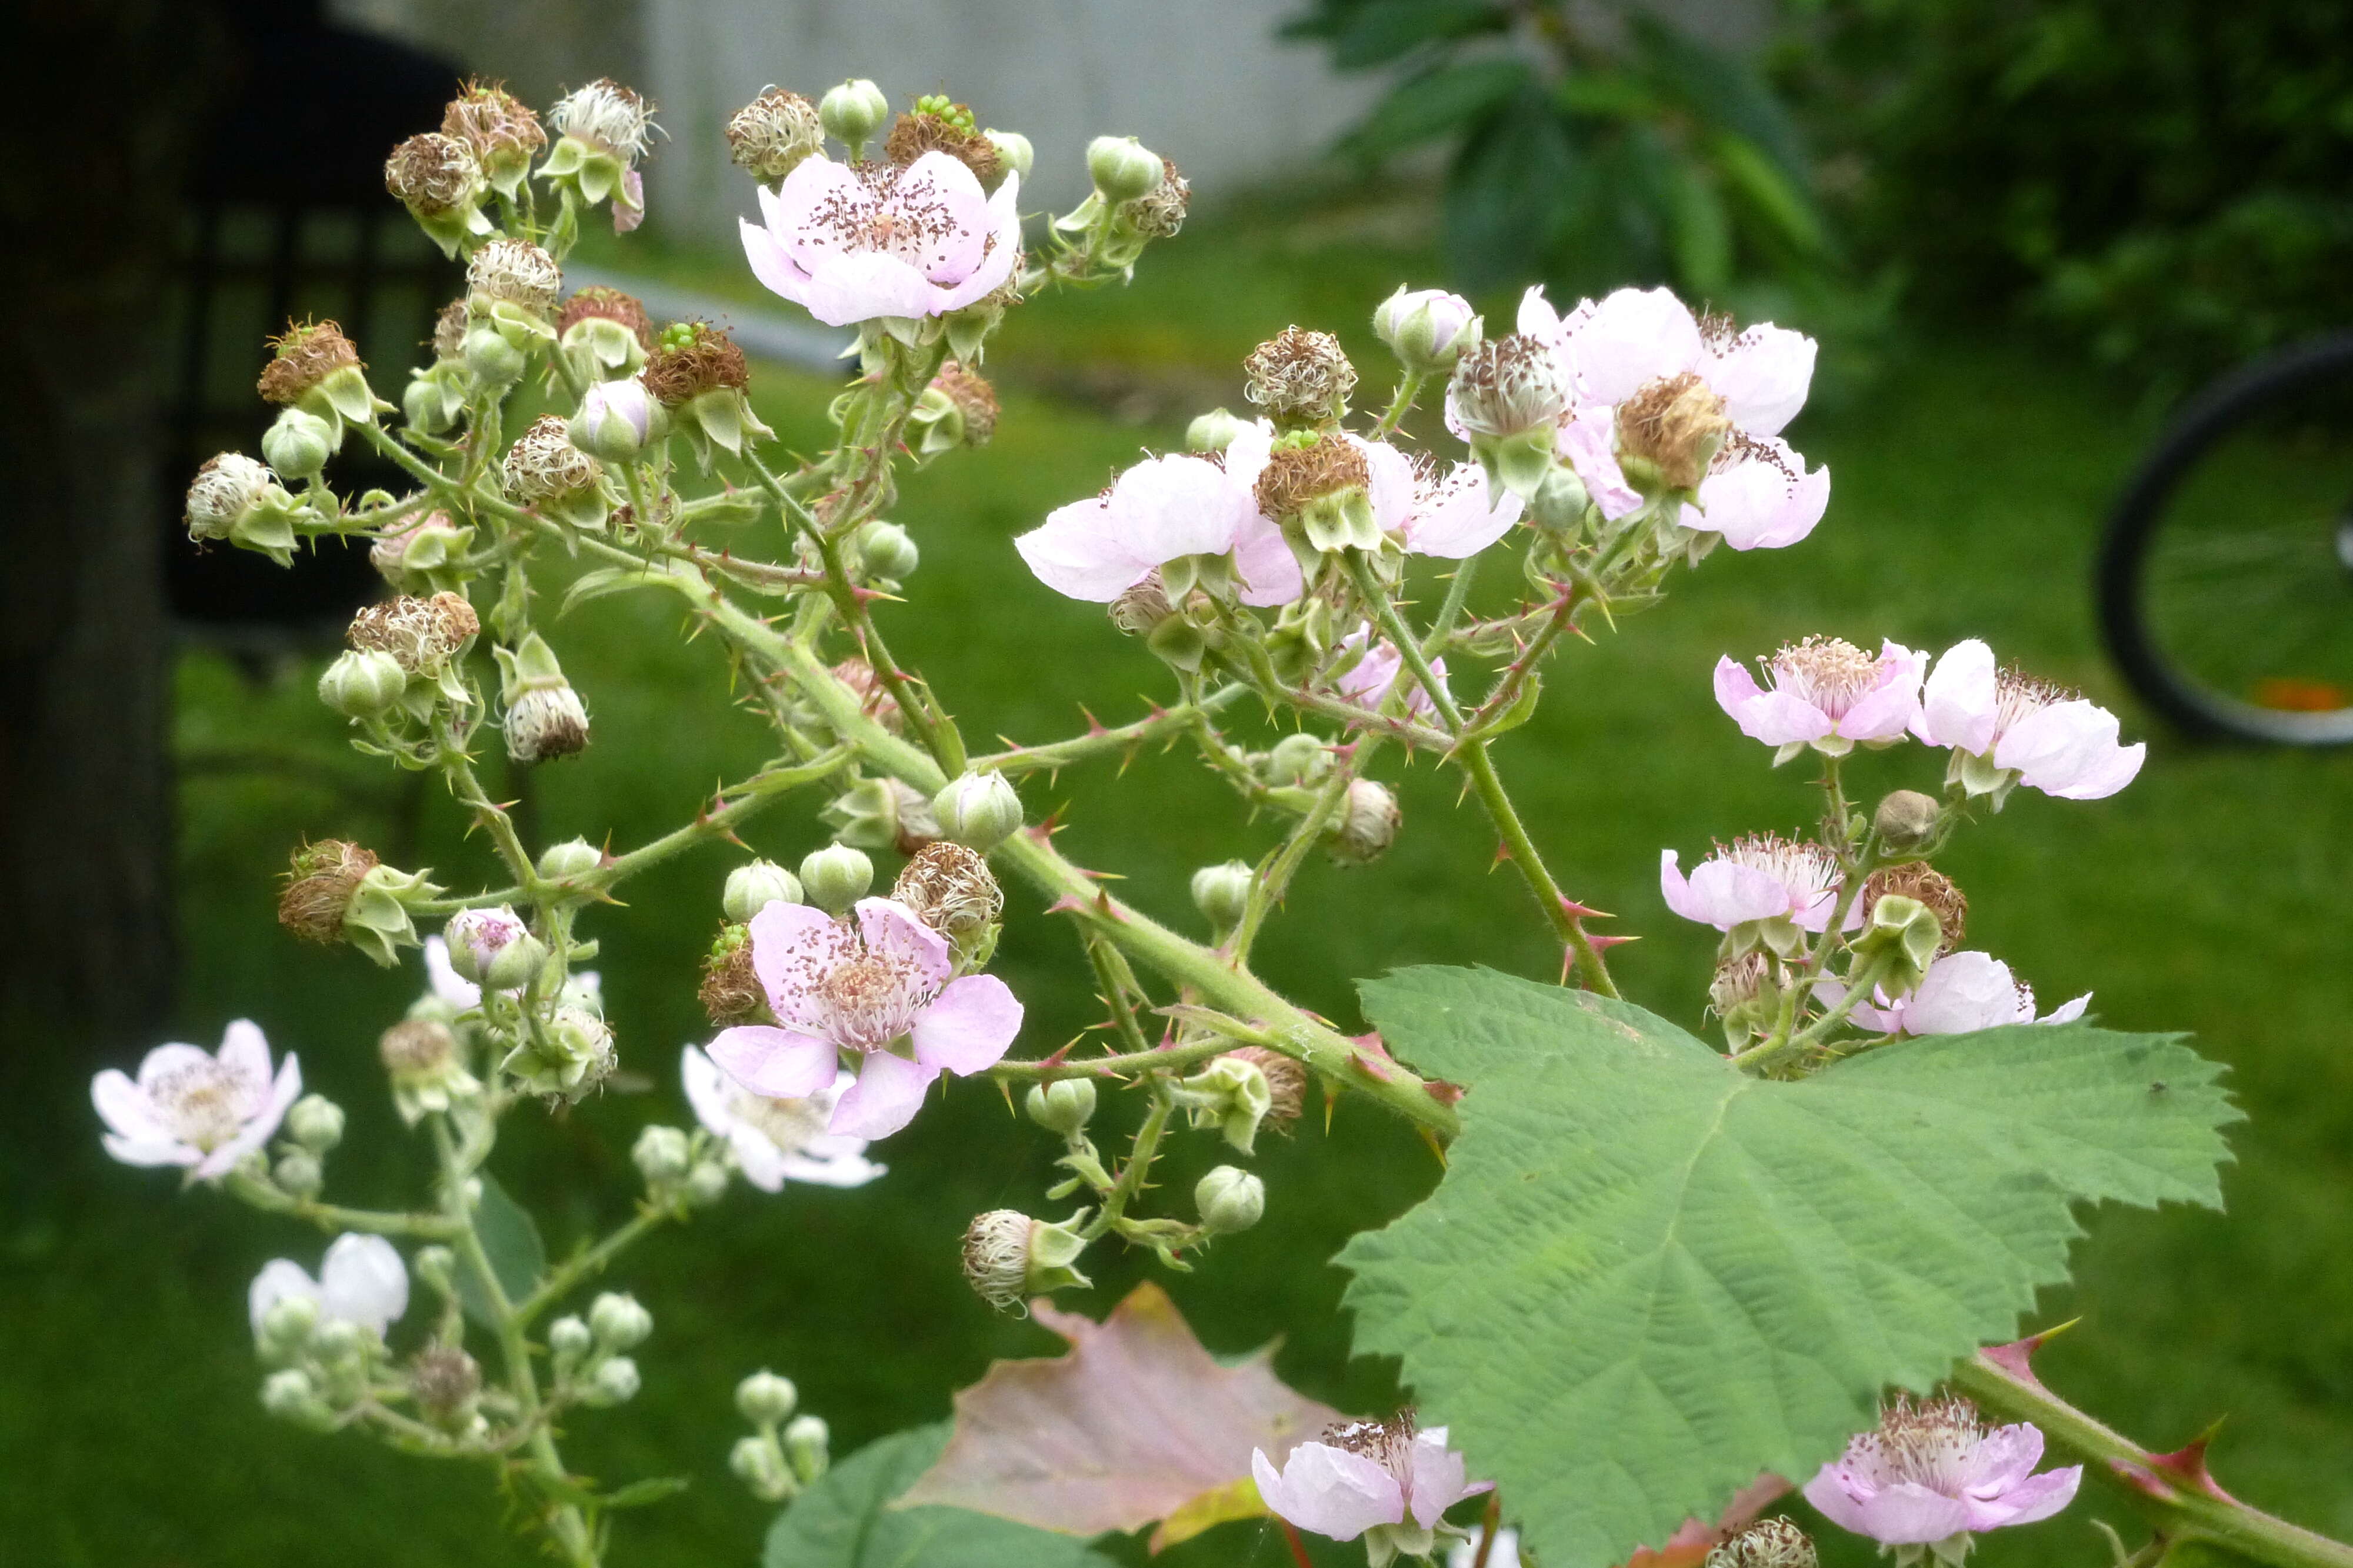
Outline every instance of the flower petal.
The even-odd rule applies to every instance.
[[[1318,1442],[1306,1442],[1294,1447],[1279,1474],[1260,1449],[1253,1452],[1252,1468],[1261,1497],[1271,1510],[1297,1527],[1340,1541],[1351,1540],[1375,1525],[1402,1523],[1406,1514],[1406,1497],[1396,1478],[1373,1459]]]
[[[95,1075],[90,1085],[93,1106],[112,1132],[126,1142],[145,1144],[167,1145],[175,1142],[173,1134],[158,1116],[150,1099],[120,1069],[107,1068]]]
[[[2057,1468],[2027,1478],[2006,1489],[1999,1498],[1969,1503],[1972,1530],[2034,1522],[2059,1513],[2073,1500],[2082,1479],[2081,1465]]]
[[[1305,583],[1296,558],[1277,525],[1255,513],[1242,521],[1234,552],[1236,572],[1241,584],[1237,595],[1243,604],[1255,607],[1271,607],[1293,603],[1305,591]]]
[[[944,984],[955,969],[946,940],[922,921],[911,908],[890,899],[871,897],[858,900],[854,913],[869,952],[913,963],[925,979],[927,992]]]
[[[1448,1508],[1464,1497],[1492,1489],[1493,1482],[1467,1483],[1464,1456],[1449,1449],[1443,1427],[1419,1433],[1410,1447],[1408,1507],[1414,1522],[1425,1528],[1435,1526]]]
[[[346,1232],[329,1247],[322,1265],[320,1282],[322,1305],[330,1315],[370,1328],[379,1334],[405,1312],[409,1294],[409,1279],[399,1253],[389,1241],[379,1236]]]
[[[749,268],[758,281],[776,294],[797,304],[805,303],[809,275],[796,263],[789,253],[769,230],[739,217],[739,234]]]
[[[856,1085],[842,1096],[830,1120],[829,1130],[834,1133],[871,1140],[886,1137],[906,1127],[920,1109],[926,1090],[940,1070],[882,1050],[866,1055]]]
[[[749,923],[754,972],[779,1022],[804,1034],[819,1034],[829,1013],[817,989],[835,966],[857,955],[859,939],[850,929],[812,906],[776,900],[763,906]]]
[[[1940,657],[1925,681],[1921,714],[1914,732],[1932,745],[1952,747],[1970,754],[1981,754],[1993,745],[1996,717],[1996,676],[1993,654],[1985,641],[1972,638],[1954,645]]]
[[[716,1036],[707,1049],[711,1060],[745,1089],[768,1098],[786,1099],[805,1098],[831,1081],[836,1068],[837,1047],[826,1039],[777,1027],[754,1025],[732,1027]]]
[[[300,1265],[290,1259],[280,1258],[268,1261],[248,1286],[248,1313],[250,1324],[257,1338],[260,1335],[268,1312],[278,1301],[290,1298],[307,1299],[316,1303],[322,1300],[322,1289]]]
[[[1048,586],[1070,598],[1107,604],[1143,577],[1155,563],[1139,560],[1134,551],[1117,534],[1106,500],[1099,497],[1057,508],[1039,528],[1016,537],[1013,545],[1035,575]]]
[[[1858,1500],[1859,1523],[1848,1528],[1887,1544],[1924,1543],[1942,1540],[1969,1528],[1970,1508],[1961,1500],[1942,1495],[1915,1482],[1902,1481],[1880,1489]]]
[[[954,980],[915,1019],[911,1035],[918,1061],[935,1071],[944,1068],[963,1077],[987,1068],[1001,1059],[1018,1034],[1023,1016],[1023,1006],[1003,981],[994,976],[976,974]]]

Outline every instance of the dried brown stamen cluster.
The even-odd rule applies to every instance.
[[[445,110],[440,132],[468,142],[485,166],[495,162],[528,161],[547,146],[547,136],[535,113],[499,85],[470,78]]]
[[[765,994],[754,967],[753,948],[748,927],[738,924],[725,929],[705,959],[703,976],[697,994],[712,1024],[722,1027],[767,1020],[768,1009]]]
[[[1271,1100],[1263,1123],[1280,1131],[1287,1131],[1303,1111],[1308,1076],[1306,1068],[1295,1058],[1263,1047],[1245,1046],[1220,1054],[1224,1057],[1248,1062],[1260,1068],[1269,1087]]]
[[[275,353],[259,375],[256,389],[266,401],[281,405],[293,404],[340,368],[363,367],[356,348],[343,332],[338,323],[331,321],[290,325],[285,334],[269,340]]]
[[[596,484],[596,471],[595,461],[573,444],[566,422],[560,416],[543,416],[512,446],[502,464],[503,489],[510,497],[526,505],[579,494]]]
[[[722,387],[741,391],[748,387],[748,365],[742,349],[724,332],[704,322],[694,322],[682,342],[665,342],[652,351],[639,378],[642,384],[664,406],[676,408],[710,391]]]
[[[1927,907],[1936,918],[1942,934],[1938,952],[1947,953],[1956,949],[1965,937],[1968,899],[1953,881],[1924,861],[1916,861],[1884,868],[1873,874],[1865,882],[1861,898],[1865,920],[1881,897],[1894,896],[1912,899]]]
[[[344,913],[361,882],[380,862],[373,852],[347,841],[326,839],[305,845],[296,851],[278,906],[279,923],[300,939],[319,943],[332,943],[342,936]]]
[[[964,422],[964,444],[970,447],[986,446],[993,435],[1000,410],[998,401],[989,382],[953,359],[944,362],[930,385],[946,396],[955,406]]]
[[[430,342],[438,360],[453,361],[461,358],[469,321],[466,301],[461,299],[448,303],[438,312]]]
[[[1179,233],[1189,208],[1190,184],[1173,160],[1163,159],[1163,181],[1152,191],[1122,205],[1121,216],[1138,235],[1152,238],[1172,237]]]
[[[1696,373],[1686,372],[1647,384],[1618,408],[1617,438],[1620,457],[1644,459],[1655,467],[1662,482],[1672,489],[1695,489],[1730,428],[1722,399]]]
[[[654,352],[656,342],[653,327],[641,301],[623,290],[601,285],[590,285],[575,291],[565,300],[557,318],[556,328],[559,337],[583,320],[598,319],[610,320],[628,329],[649,355]]]
[[[870,663],[861,658],[850,658],[831,667],[830,674],[859,697],[861,711],[893,733],[902,732],[904,721],[898,703]]]
[[[955,105],[954,117],[927,112],[902,113],[884,141],[884,153],[893,165],[908,167],[926,153],[939,152],[965,164],[985,186],[995,180],[1000,172],[1001,160],[997,149],[986,135],[970,127],[970,113],[965,105]]]
[[[395,148],[384,167],[387,191],[413,211],[427,217],[446,215],[479,197],[483,192],[483,176],[480,160],[470,143],[462,138],[438,132],[426,132],[408,138]]]
[[[347,631],[347,641],[355,650],[386,652],[408,673],[430,672],[480,632],[480,618],[465,596],[446,591],[426,598],[405,596],[365,607],[355,615]]]
[[[454,1035],[445,1024],[431,1018],[407,1018],[385,1029],[379,1037],[379,1056],[387,1071],[396,1079],[407,1079],[437,1072],[453,1058],[456,1047]]]
[[[1255,483],[1253,493],[1262,513],[1278,521],[1298,515],[1315,500],[1353,489],[1365,489],[1370,483],[1369,465],[1362,450],[1342,434],[1325,433],[1307,446],[1277,446]]]
[[[552,317],[562,294],[561,268],[547,251],[527,240],[506,238],[495,240],[477,250],[468,263],[469,293],[485,300],[508,302],[543,319]]]
[[[1801,1528],[1785,1516],[1775,1516],[1754,1522],[1711,1550],[1703,1568],[1815,1568],[1818,1561],[1815,1546]]]
[[[1534,337],[1514,334],[1473,344],[1458,360],[1449,388],[1449,408],[1466,431],[1476,436],[1506,437],[1553,425],[1567,408],[1568,395],[1564,377],[1547,345]]]
[[[1318,423],[1339,416],[1358,376],[1335,337],[1293,325],[1255,348],[1244,362],[1246,396],[1277,420]]]
[[[1003,910],[1003,891],[983,856],[965,846],[943,838],[922,847],[902,871],[893,885],[892,897],[914,911],[931,928],[952,936],[975,931],[997,920]]]

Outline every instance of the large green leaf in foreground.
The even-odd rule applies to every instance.
[[[1630,1005],[1482,971],[1420,967],[1364,984],[1365,1005],[1392,1052],[1420,1069],[1471,1085],[1445,1177],[1428,1202],[1343,1249],[1362,1351],[1399,1355],[1426,1424],[1450,1424],[1477,1475],[1498,1479],[1505,1509],[1558,1568],[1601,1568],[1719,1506],[1762,1469],[1803,1480],[1872,1418],[1886,1384],[1925,1389],[1978,1344],[2010,1339],[2037,1287],[2064,1278],[2076,1199],[2219,1204],[2220,1126],[2236,1119],[2209,1063],[2170,1037],[2127,1036],[2084,1026],[2029,1026],[1893,1045],[1796,1083],[1754,1080],[1680,1028]]]
[[[938,1458],[948,1441],[951,1427],[945,1422],[900,1432],[877,1440],[839,1463],[778,1517],[766,1536],[764,1568],[1117,1568],[1080,1539],[949,1506],[892,1507],[892,1503]]]

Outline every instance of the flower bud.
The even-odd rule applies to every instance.
[[[797,1392],[791,1380],[764,1369],[743,1378],[734,1392],[735,1405],[746,1421],[756,1426],[775,1426],[791,1416],[797,1402]]]
[[[1715,1547],[1706,1557],[1704,1568],[1817,1568],[1818,1557],[1814,1544],[1800,1527],[1785,1516],[1775,1516],[1754,1522]]]
[[[1270,1079],[1257,1060],[1229,1052],[1212,1058],[1199,1072],[1180,1081],[1180,1102],[1186,1105],[1193,1126],[1198,1129],[1218,1129],[1236,1152],[1251,1154],[1256,1132],[1272,1108],[1272,1092]]]
[[[810,1413],[795,1417],[786,1426],[783,1436],[784,1446],[795,1472],[803,1484],[810,1484],[824,1474],[828,1466],[829,1428],[822,1418]]]
[[[597,869],[604,864],[605,857],[599,849],[584,839],[576,837],[550,847],[543,852],[537,866],[538,874],[546,880],[556,881],[585,875]]]
[[[331,1430],[337,1422],[333,1412],[320,1396],[309,1373],[290,1367],[269,1374],[263,1384],[259,1399],[263,1408],[271,1416],[319,1430]]]
[[[1071,1267],[1086,1245],[1069,1226],[1039,1221],[1011,1209],[982,1213],[969,1225],[963,1242],[963,1266],[967,1279],[985,1301],[1003,1311],[1018,1306],[1028,1297],[1069,1286],[1091,1283]]]
[[[585,749],[590,737],[589,721],[580,697],[565,676],[554,652],[535,630],[512,649],[500,646],[492,651],[501,671],[501,695],[507,708],[501,724],[508,753],[512,761],[527,764],[575,754]]]
[[[1305,786],[1318,784],[1329,775],[1333,761],[1330,748],[1322,738],[1309,731],[1296,731],[1279,742],[1269,752],[1263,773],[1270,784],[1279,786]]]
[[[1219,1165],[1202,1177],[1195,1187],[1195,1202],[1204,1229],[1214,1235],[1237,1233],[1255,1226],[1263,1215],[1265,1202],[1264,1184],[1258,1176],[1229,1165]]]
[[[304,1350],[320,1324],[320,1304],[311,1297],[290,1295],[279,1298],[264,1313],[259,1335],[259,1347],[272,1359],[286,1359]]]
[[[793,1480],[784,1455],[772,1439],[764,1434],[741,1436],[731,1448],[729,1462],[731,1470],[759,1500],[770,1502],[781,1501],[794,1491]]]
[[[1898,790],[1883,798],[1874,814],[1874,827],[1883,844],[1897,852],[1908,852],[1920,848],[1934,839],[1943,811],[1936,799],[1916,791]]]
[[[1034,149],[1029,138],[1018,132],[1000,131],[991,128],[981,132],[996,151],[1000,168],[1008,171],[1025,182],[1029,181],[1034,163]]]
[[[350,1321],[329,1319],[322,1323],[312,1341],[312,1346],[319,1362],[330,1364],[356,1363],[364,1356],[375,1338],[374,1331]]]
[[[433,1244],[417,1249],[411,1258],[410,1268],[413,1275],[444,1298],[454,1298],[456,1294],[454,1269],[456,1261],[453,1250],[447,1246]]]
[[[909,856],[941,836],[930,800],[896,778],[864,778],[820,809],[820,817],[834,828],[840,843],[868,849],[894,848]]]
[[[874,866],[867,854],[847,845],[834,844],[808,854],[800,864],[797,874],[809,902],[838,917],[845,914],[871,887]]]
[[[1095,189],[1106,203],[1116,205],[1143,197],[1158,186],[1164,177],[1165,161],[1141,145],[1134,137],[1105,136],[1094,137],[1085,153],[1089,174]]]
[[[591,1330],[607,1351],[625,1352],[645,1342],[652,1331],[651,1314],[629,1294],[616,1292],[601,1292],[592,1303],[587,1318]]]
[[[1098,1095],[1094,1082],[1086,1079],[1064,1079],[1029,1088],[1023,1103],[1030,1120],[1050,1131],[1070,1139],[1082,1132],[1096,1110]]]
[[[447,513],[436,510],[406,525],[394,528],[370,545],[371,564],[395,589],[408,594],[454,586],[453,574],[471,542],[473,530],[452,523]]]
[[[727,877],[723,896],[723,908],[730,922],[747,923],[759,910],[773,902],[799,903],[804,902],[801,882],[792,872],[763,858],[735,868]]]
[[[890,116],[888,99],[871,79],[851,79],[825,92],[818,109],[823,131],[849,148],[854,155],[873,137]]]
[[[1197,416],[1187,425],[1186,447],[1192,452],[1208,454],[1224,452],[1237,435],[1247,426],[1248,423],[1221,406]]]
[[[1335,336],[1293,326],[1258,346],[1245,360],[1245,397],[1263,409],[1282,428],[1324,426],[1336,421],[1345,411],[1347,398],[1356,384],[1357,374]]]
[[[345,1126],[345,1114],[336,1103],[315,1092],[300,1098],[290,1109],[284,1124],[290,1138],[314,1154],[324,1155],[341,1143]]]
[[[1526,501],[1526,514],[1534,526],[1546,532],[1557,535],[1567,535],[1581,525],[1591,501],[1589,491],[1573,468],[1561,463],[1549,468]]]
[[[584,395],[580,409],[569,425],[570,440],[583,451],[610,462],[629,463],[638,459],[667,433],[668,413],[636,377],[592,384]]]
[[[704,1160],[697,1163],[688,1173],[685,1191],[689,1203],[699,1207],[707,1207],[716,1204],[724,1196],[730,1178],[729,1167],[715,1160]]]
[[[771,87],[732,116],[724,130],[731,162],[764,183],[777,183],[821,148],[825,128],[817,108],[798,94]]]
[[[502,990],[524,984],[546,955],[545,948],[532,938],[527,924],[510,905],[494,909],[479,908],[460,910],[448,921],[443,932],[451,966],[463,978]],[[536,951],[522,954],[521,960],[510,959],[509,953],[526,942]]]
[[[1350,783],[1337,822],[1324,837],[1324,847],[1335,860],[1345,865],[1365,865],[1378,858],[1392,846],[1401,826],[1402,812],[1392,791],[1373,780],[1358,779]]]
[[[407,676],[395,658],[380,651],[351,650],[340,655],[323,672],[318,684],[318,694],[324,704],[353,720],[366,720],[382,714],[397,701],[406,689]]]
[[[1247,910],[1249,897],[1255,881],[1255,871],[1246,861],[1231,860],[1221,864],[1201,868],[1194,872],[1190,884],[1191,896],[1197,907],[1219,931],[1229,931],[1240,923]]]
[[[691,1163],[689,1137],[678,1128],[650,1124],[643,1129],[632,1147],[631,1158],[649,1189],[669,1189],[683,1180]]]
[[[920,562],[920,549],[902,527],[878,520],[864,524],[855,535],[855,546],[869,578],[900,584],[913,575]]]
[[[1672,491],[1694,492],[1731,428],[1722,398],[1695,373],[1686,372],[1649,383],[1618,407],[1616,421],[1617,452],[1629,482],[1641,489],[1646,478]]]
[[[523,1039],[501,1063],[501,1069],[513,1075],[526,1092],[576,1102],[608,1078],[617,1064],[612,1029],[598,1014],[578,1005],[561,1005],[542,1029]]]
[[[462,1430],[472,1423],[481,1385],[481,1372],[478,1362],[459,1345],[436,1343],[418,1352],[410,1363],[410,1391],[421,1415],[430,1423],[450,1432]]]
[[[1482,322],[1469,302],[1457,295],[1437,289],[1409,291],[1402,286],[1374,312],[1374,332],[1409,371],[1420,374],[1450,373],[1465,350],[1480,341]]]
[[[934,813],[946,839],[984,853],[999,846],[1023,825],[1023,808],[1016,789],[1000,773],[992,771],[985,773],[967,772],[945,785],[933,799]]]
[[[913,856],[893,883],[892,897],[915,912],[928,926],[953,939],[971,936],[996,922],[1003,910],[1002,889],[980,853],[956,843],[943,840],[925,846]]]
[[[261,438],[264,459],[279,473],[293,479],[310,479],[318,477],[340,444],[340,432],[327,421],[299,408],[284,408]]]
[[[470,328],[463,342],[462,360],[467,371],[480,386],[491,389],[503,389],[519,382],[529,366],[526,355],[490,325],[484,324]]]
[[[594,1343],[594,1334],[586,1322],[577,1315],[567,1315],[550,1323],[547,1338],[551,1352],[559,1363],[575,1363],[589,1352]]]
[[[605,1406],[624,1404],[636,1396],[641,1387],[641,1377],[636,1363],[628,1356],[614,1355],[599,1363],[592,1374],[589,1389],[584,1397],[592,1405]]]
[[[289,1150],[278,1159],[271,1172],[272,1182],[280,1189],[297,1199],[307,1201],[316,1197],[323,1186],[323,1166],[316,1153],[301,1149]]]

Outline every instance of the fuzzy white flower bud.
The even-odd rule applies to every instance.
[[[1916,791],[1896,790],[1883,798],[1874,813],[1874,826],[1883,845],[1899,852],[1910,852],[1932,841],[1941,816],[1941,806],[1935,798]]]
[[[593,1348],[595,1336],[587,1323],[577,1315],[567,1315],[552,1322],[547,1332],[551,1352],[559,1363],[575,1363]]]
[[[734,1393],[735,1405],[744,1419],[756,1426],[775,1426],[792,1415],[797,1402],[797,1390],[791,1380],[765,1369],[745,1376],[738,1384]]]
[[[406,689],[407,675],[396,659],[387,653],[372,650],[352,650],[340,655],[321,676],[317,690],[322,702],[350,719],[364,720],[382,714],[396,702]]]
[[[1065,1079],[1030,1088],[1023,1100],[1028,1116],[1039,1125],[1067,1138],[1075,1136],[1086,1127],[1097,1107],[1098,1093],[1093,1081],[1084,1079]]]
[[[687,1134],[678,1128],[661,1125],[648,1125],[632,1146],[631,1158],[649,1189],[667,1189],[683,1180],[691,1163],[690,1143]]]
[[[934,798],[933,810],[944,837],[982,853],[994,849],[1021,827],[1025,815],[1016,788],[998,772],[967,773],[950,782]]]
[[[290,1138],[314,1154],[324,1155],[341,1143],[345,1126],[345,1115],[338,1104],[315,1092],[299,1099],[290,1109],[284,1124]]]
[[[981,132],[997,153],[1000,167],[1012,173],[1025,182],[1029,181],[1034,163],[1034,148],[1030,139],[1021,133],[987,128]]]
[[[855,152],[876,133],[890,116],[889,100],[871,79],[851,79],[825,92],[818,106],[819,120],[826,132]]]
[[[865,524],[855,536],[856,548],[866,575],[873,579],[897,583],[911,578],[920,563],[920,550],[911,536],[899,525],[877,520]]]
[[[1089,144],[1086,154],[1088,172],[1095,188],[1105,202],[1116,205],[1145,196],[1159,185],[1165,174],[1165,160],[1140,144],[1134,137],[1105,136],[1095,137]]]
[[[588,1315],[588,1324],[599,1342],[609,1351],[628,1351],[641,1343],[651,1334],[653,1325],[650,1312],[628,1293],[604,1292],[594,1299]]]
[[[668,432],[668,413],[636,377],[596,383],[585,393],[580,409],[568,426],[570,440],[583,451],[613,463],[632,463]]]
[[[580,837],[550,846],[541,856],[537,868],[541,877],[549,880],[561,880],[596,870],[604,862],[603,853],[595,846]]]
[[[729,1462],[731,1471],[760,1500],[770,1502],[781,1501],[793,1491],[793,1481],[784,1455],[770,1437],[764,1434],[741,1436],[731,1448]]]
[[[616,1354],[598,1363],[591,1376],[590,1388],[585,1397],[591,1405],[614,1405],[628,1402],[638,1393],[641,1385],[641,1375],[634,1359]]]
[[[803,1484],[813,1483],[828,1467],[829,1428],[823,1419],[814,1415],[803,1415],[794,1418],[786,1427],[783,1439],[785,1447],[796,1474]]]
[[[1234,860],[1199,868],[1193,874],[1190,885],[1191,896],[1198,909],[1220,931],[1229,930],[1242,920],[1255,879],[1253,868],[1245,861]]]
[[[263,1384],[259,1399],[264,1411],[274,1417],[321,1430],[332,1429],[335,1423],[335,1414],[320,1396],[309,1373],[290,1367],[269,1374]]]
[[[863,852],[845,845],[834,844],[810,853],[801,862],[797,874],[809,902],[833,915],[841,915],[868,892],[873,881],[873,861]]]
[[[762,858],[734,868],[727,877],[723,896],[723,908],[729,921],[739,924],[748,922],[758,910],[772,902],[804,903],[802,882],[791,871]]]
[[[1204,1228],[1213,1234],[1229,1234],[1247,1229],[1257,1224],[1264,1213],[1265,1196],[1263,1182],[1257,1176],[1229,1164],[1216,1167],[1201,1178],[1195,1189],[1196,1206]]]
[[[685,1188],[688,1203],[699,1207],[708,1207],[717,1203],[724,1195],[730,1177],[729,1167],[714,1159],[697,1162],[688,1173]]]

